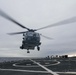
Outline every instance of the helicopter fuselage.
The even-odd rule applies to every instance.
[[[29,49],[35,50],[33,49],[37,46],[38,51],[39,49],[39,45],[41,44],[40,41],[40,37],[39,33],[37,33],[32,31],[28,31],[25,33],[23,33],[23,37],[22,46],[19,48],[24,49],[30,50]]]

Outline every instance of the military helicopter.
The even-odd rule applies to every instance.
[[[48,37],[36,32],[36,31],[44,29],[51,27],[59,26],[62,25],[76,22],[76,17],[74,17],[61,21],[54,24],[49,25],[36,29],[31,29],[26,27],[15,20],[9,16],[1,10],[0,11],[0,16],[4,17],[5,18],[19,26],[27,30],[28,31],[21,32],[9,33],[9,35],[23,34],[22,46],[20,46],[20,49],[26,49],[28,54],[29,53],[31,52],[28,50],[34,50],[36,46],[39,52],[40,48],[39,46],[41,45],[40,39],[40,36],[42,36],[48,39],[53,39],[49,37]]]

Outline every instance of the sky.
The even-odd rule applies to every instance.
[[[68,24],[58,26],[54,27],[50,27],[42,30],[37,31],[37,32],[49,37],[54,38],[51,40],[46,39],[42,37],[41,38],[41,43],[42,43],[40,47],[42,49],[39,51],[36,50],[38,49],[32,50],[30,51],[30,55],[29,53],[28,55],[26,50],[22,50],[18,47],[20,47],[22,43],[22,35],[17,35],[11,36],[7,34],[7,33],[23,31],[26,31],[26,29],[23,29],[15,24],[11,22],[0,16],[0,57],[44,57],[50,55],[48,56],[55,55],[62,55],[66,54],[71,55],[76,55],[76,22]],[[56,23],[60,21],[74,17],[76,17],[76,0],[0,0],[0,9],[2,10],[14,19],[23,25],[27,27],[32,29],[36,29],[49,25]]]

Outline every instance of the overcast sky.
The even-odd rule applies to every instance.
[[[15,24],[7,20],[0,16],[0,54],[1,58],[3,56],[7,56],[22,57],[35,56],[35,57],[39,56],[40,58],[40,56],[57,55],[57,54],[60,55],[64,54],[75,55],[76,53],[76,23],[73,23],[59,26],[45,29],[37,31],[37,32],[42,33],[42,34],[50,37],[54,39],[53,40],[49,40],[42,37],[41,36],[41,41],[42,43],[40,47],[41,47],[41,50],[39,51],[37,51],[36,47],[34,51],[33,49],[29,54],[28,55],[26,50],[22,50],[18,48],[21,46],[22,42],[22,37],[24,36],[20,35],[17,35],[13,36],[7,35],[7,33],[14,32],[22,31],[26,31],[26,30],[21,28]],[[7,13],[7,14],[20,23],[29,28],[37,29],[38,28],[53,24],[60,21],[73,17],[76,17],[76,0],[0,0],[0,9]]]

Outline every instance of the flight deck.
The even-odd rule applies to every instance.
[[[8,61],[4,61],[0,62],[0,75],[76,75],[76,58],[72,58],[74,57],[70,58],[56,58],[52,59],[42,58],[27,58],[29,59],[23,58],[18,59],[20,58],[9,58],[8,59]],[[0,60],[3,59],[5,58],[0,58]],[[9,61],[11,59],[13,60]],[[17,60],[14,60],[15,59]]]

